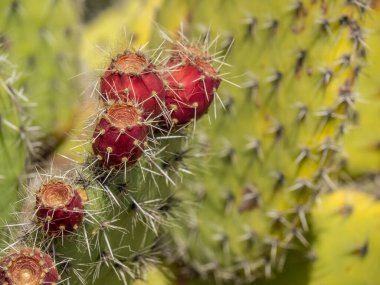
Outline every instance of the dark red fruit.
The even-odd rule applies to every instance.
[[[103,166],[108,168],[113,167],[131,166],[139,159],[143,152],[144,147],[148,132],[148,126],[143,122],[142,113],[138,108],[131,104],[127,103],[116,103],[109,107],[96,126],[93,137],[93,150],[98,159],[102,162]]]
[[[0,262],[0,284],[7,285],[33,285],[48,284],[53,285],[57,284],[60,278],[52,258],[38,249],[24,247],[12,251],[2,258]]]
[[[167,64],[168,71],[164,73],[164,78],[167,84],[165,102],[170,114],[172,124],[181,126],[201,117],[206,113],[214,98],[214,94],[219,86],[221,81],[216,70],[212,67],[210,59],[205,52],[198,48],[190,47],[186,49],[179,47],[172,55]]]
[[[82,224],[84,216],[84,208],[82,199],[77,190],[67,183],[59,180],[52,180],[42,185],[36,197],[36,206],[37,210],[36,214],[38,219],[42,224],[44,229],[48,234],[55,235],[67,234],[75,231]]]
[[[113,60],[110,66],[101,79],[100,86],[100,91],[104,99],[108,101],[118,102],[119,101],[137,103],[144,110],[144,118],[155,118],[160,116],[162,112],[162,105],[164,104],[165,94],[164,86],[162,81],[158,74],[155,70],[155,66],[146,59],[142,54],[127,52],[125,54],[119,55]]]

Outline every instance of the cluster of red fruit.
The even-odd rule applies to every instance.
[[[98,159],[107,168],[132,166],[143,154],[149,131],[149,125],[168,132],[184,126],[197,119],[206,113],[213,100],[215,92],[221,81],[206,52],[199,48],[182,46],[178,45],[164,65],[158,68],[141,53],[126,52],[116,57],[102,77],[100,84],[100,96],[107,106],[106,111],[97,124],[93,137],[93,150]]]
[[[127,52],[114,58],[108,69],[101,78],[100,89],[101,96],[106,106],[106,110],[95,126],[92,145],[94,153],[104,168],[125,167],[133,165],[143,154],[151,127],[169,132],[185,126],[205,114],[212,102],[216,91],[220,83],[220,79],[206,52],[199,48],[178,46],[169,59],[162,67],[158,68],[141,53]],[[36,196],[35,203],[37,222],[48,236],[60,236],[69,234],[77,230],[84,220],[84,203],[86,199],[80,190],[65,181],[52,179],[41,186]],[[22,247],[9,252],[0,262],[0,284],[56,284],[60,278],[51,257],[37,249]]]

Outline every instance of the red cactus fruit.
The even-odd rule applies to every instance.
[[[142,113],[137,107],[129,103],[115,103],[109,107],[96,126],[93,137],[93,152],[106,168],[114,167],[131,166],[139,159],[143,152],[148,132],[148,126],[143,122]]]
[[[214,98],[214,94],[219,86],[221,81],[216,70],[212,67],[210,59],[206,52],[199,48],[195,47],[190,47],[186,48],[181,47],[177,47],[177,49],[172,55],[167,64],[167,70],[164,74],[164,78],[167,84],[165,101],[167,109],[170,111],[171,123],[178,126],[181,126],[201,117],[206,113]]]
[[[55,235],[67,234],[76,231],[83,221],[84,215],[84,208],[81,196],[73,187],[64,181],[56,180],[52,180],[42,185],[36,197],[36,206],[37,210],[36,214],[38,219],[43,225],[44,229],[48,234]]]
[[[33,248],[23,247],[10,252],[3,257],[0,262],[0,284],[7,285],[33,285],[48,284],[53,285],[57,284],[60,278],[52,258],[38,249]]]
[[[101,78],[100,85],[100,89],[103,99],[115,102],[120,101],[138,103],[142,108],[144,112],[144,118],[151,117],[155,118],[161,115],[165,97],[165,92],[163,83],[154,66],[143,54],[127,52],[117,56],[112,62],[108,69]]]

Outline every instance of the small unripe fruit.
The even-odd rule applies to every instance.
[[[160,116],[162,112],[162,106],[164,103],[165,94],[163,82],[155,70],[155,66],[146,59],[143,55],[135,53],[128,52],[117,56],[112,62],[108,69],[101,78],[100,85],[100,89],[103,99],[115,102],[119,101],[139,103],[144,112],[143,114],[144,118],[155,118]]]
[[[181,126],[186,124],[201,117],[206,113],[214,98],[214,94],[219,86],[221,81],[216,70],[213,67],[210,60],[205,52],[198,48],[190,47],[186,49],[178,46],[178,50],[173,53],[167,64],[167,70],[164,74],[164,78],[167,84],[165,102],[171,118],[171,122],[175,125]]]
[[[127,103],[116,103],[109,107],[96,126],[93,137],[93,151],[101,162],[103,166],[108,168],[113,167],[131,166],[141,157],[148,132],[148,126],[144,123],[140,110],[136,107]]]
[[[59,274],[51,257],[38,249],[25,247],[11,251],[0,260],[0,284],[17,285],[35,285],[46,284],[55,285],[59,280]]]
[[[84,208],[81,196],[76,189],[75,189],[69,184],[63,181],[57,180],[52,180],[42,185],[36,197],[36,206],[37,210],[36,214],[38,219],[42,224],[45,231],[51,235],[56,235],[67,234],[75,231],[82,224],[84,216]]]

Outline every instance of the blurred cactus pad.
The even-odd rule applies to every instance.
[[[78,30],[79,17],[77,4],[71,1],[39,1],[37,6],[33,1],[11,1],[5,0],[0,3],[1,104],[1,138],[0,185],[3,195],[1,202],[2,222],[10,217],[11,209],[15,208],[15,203],[19,198],[17,189],[23,182],[24,175],[31,161],[40,160],[44,156],[48,156],[57,143],[63,139],[73,117],[73,111],[78,101],[78,85],[74,77],[79,74],[78,48],[79,44]]]
[[[54,144],[63,137],[72,123],[74,107],[78,104],[80,91],[77,78],[80,72],[80,66],[78,58],[80,34],[80,10],[79,1],[43,0],[38,2],[23,0],[5,0],[0,2],[0,49],[6,53],[19,70],[20,78],[17,83],[18,87],[23,89],[33,103],[33,107],[30,111],[30,116],[33,124],[39,127],[40,137],[49,138],[48,143]],[[45,152],[50,148],[46,144],[42,146]]]
[[[164,32],[180,32],[191,38],[198,37],[216,58],[223,79],[219,102],[215,101],[215,111],[210,108],[209,119],[196,124],[196,135],[189,149],[187,166],[193,175],[184,178],[179,196],[184,202],[182,209],[184,218],[176,228],[170,230],[175,250],[168,250],[168,260],[174,264],[179,275],[194,278],[222,281],[248,282],[264,276],[271,277],[285,265],[288,251],[307,249],[311,241],[307,238],[310,228],[309,213],[320,192],[335,190],[344,165],[346,153],[343,139],[358,116],[357,104],[363,98],[359,85],[372,50],[366,44],[368,28],[374,25],[373,1],[216,1],[166,1],[159,12],[158,22],[162,25]],[[172,18],[173,11],[179,11]]]
[[[19,79],[19,74],[14,64],[8,60],[7,55],[0,53],[0,133],[0,150],[2,154],[0,162],[0,187],[3,197],[0,202],[0,225],[3,225],[10,216],[14,209],[15,204],[20,197],[17,194],[18,187],[22,182],[22,175],[26,166],[26,161],[29,156],[28,154],[33,153],[34,146],[31,137],[32,129],[30,125],[30,119],[28,115],[29,100],[21,90],[16,87]]]
[[[284,284],[305,285],[335,285],[342,284],[353,285],[364,284],[368,285],[376,283],[380,275],[377,269],[378,247],[378,240],[380,232],[380,226],[378,218],[380,207],[379,201],[372,196],[362,192],[357,189],[341,188],[334,192],[322,195],[321,200],[312,208],[311,217],[315,234],[312,248],[304,254],[291,256],[283,272],[274,278],[261,280],[249,284],[264,285],[280,285]],[[141,281],[134,283],[138,285],[165,284],[203,285],[210,284],[209,281],[201,282],[197,280],[184,280],[178,279],[166,269],[150,269],[145,283]]]

